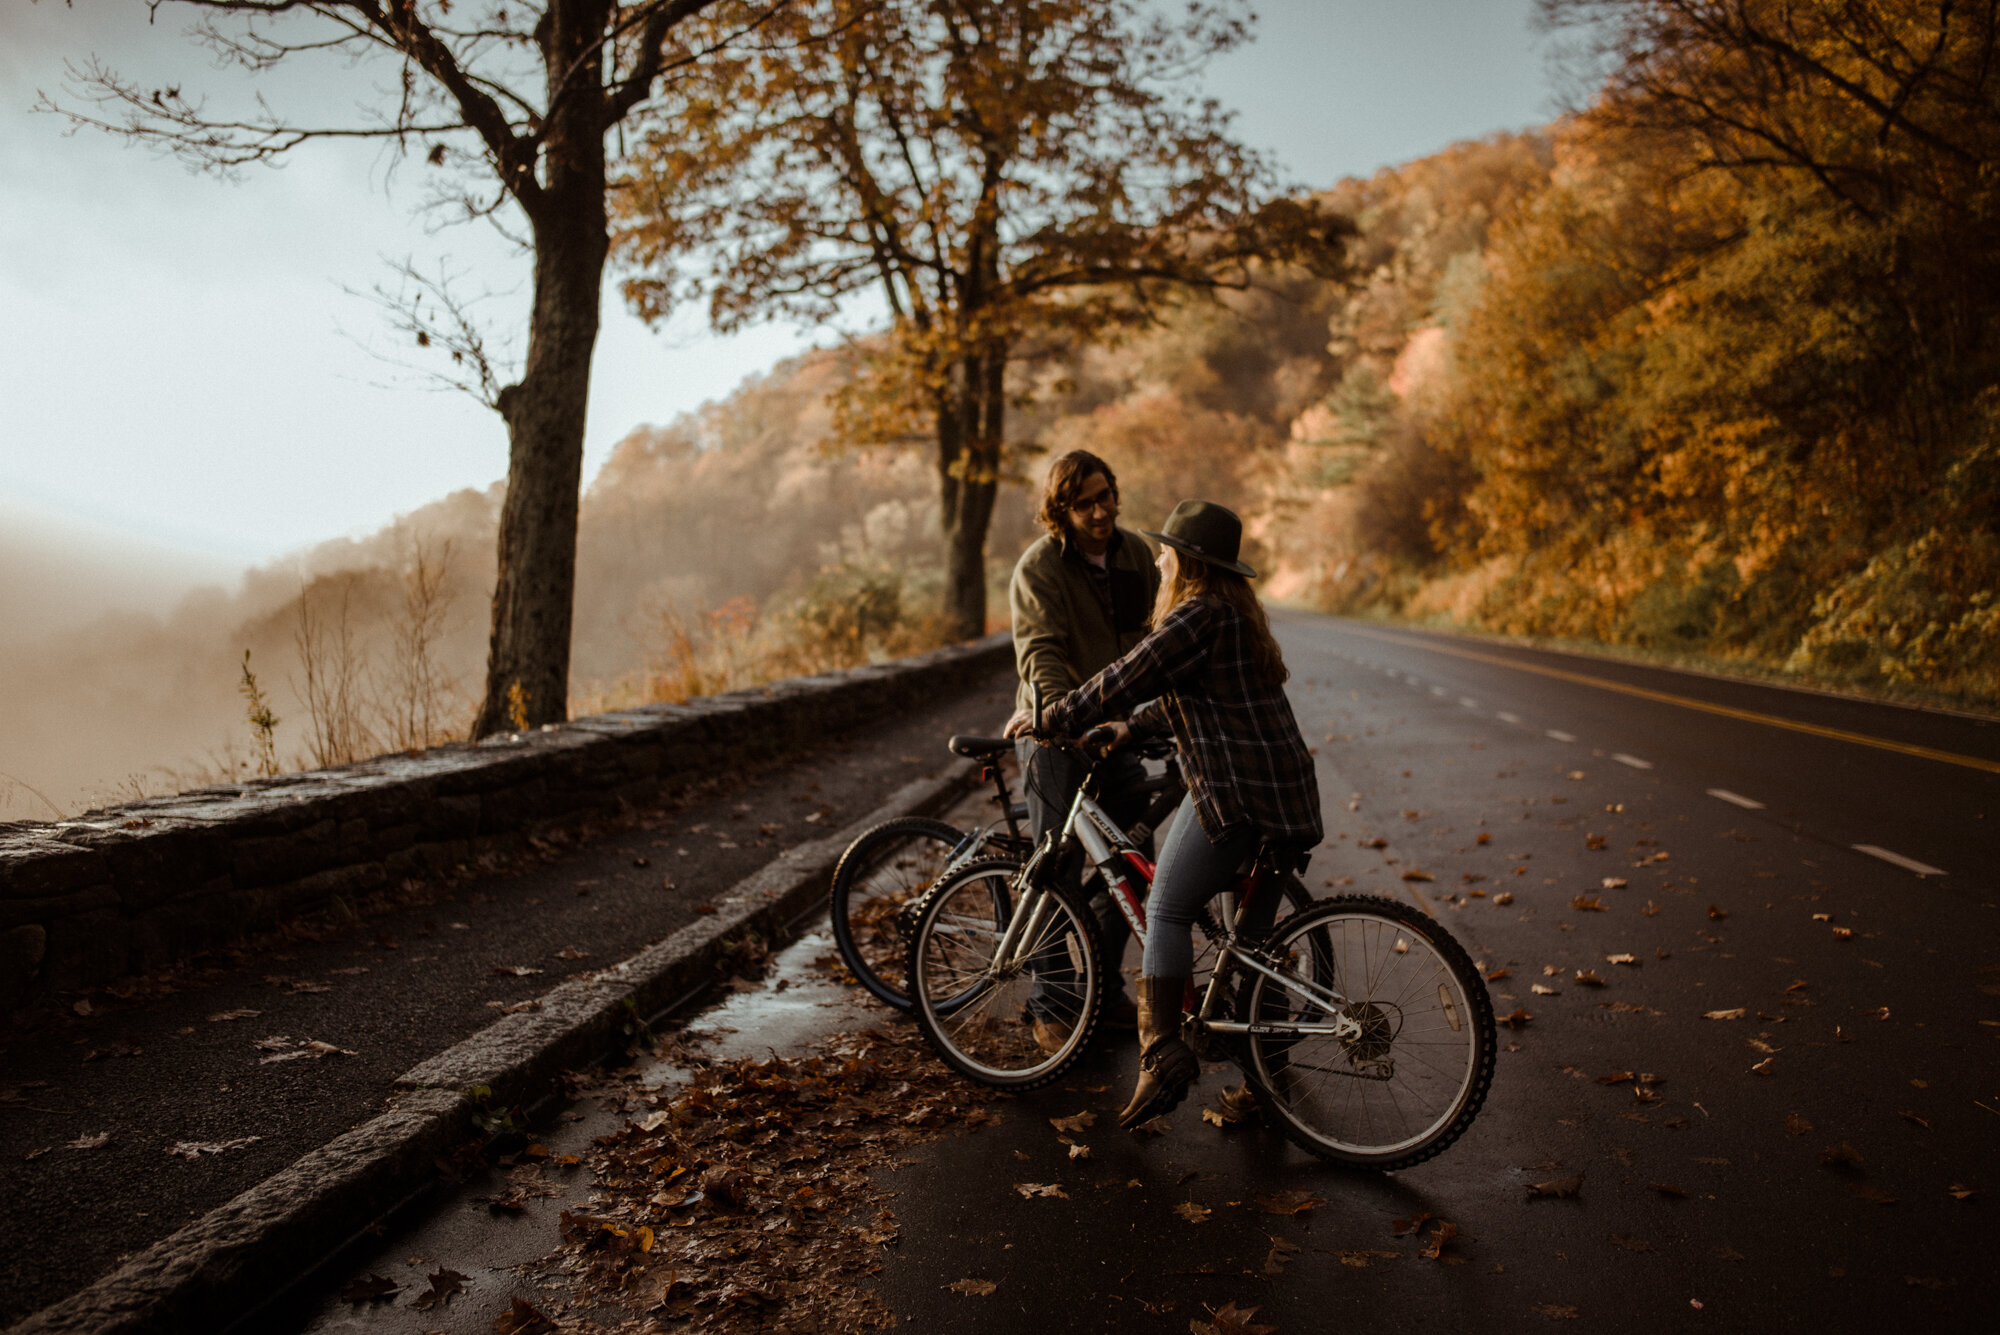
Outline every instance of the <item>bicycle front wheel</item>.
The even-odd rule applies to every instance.
[[[902,817],[876,825],[859,836],[844,853],[834,873],[828,905],[832,929],[843,962],[868,992],[899,1011],[908,1011],[911,1005],[905,983],[906,942],[902,928],[902,911],[933,884],[966,834],[949,823],[925,817]]]
[[[973,862],[942,881],[921,901],[911,933],[907,968],[915,1018],[923,1034],[946,1063],[969,1078],[996,1087],[1023,1090],[1055,1081],[1080,1056],[1096,1023],[1104,988],[1101,944],[1095,916],[1072,890],[1055,886],[1018,890],[1013,884],[1019,865],[1004,859]],[[1014,943],[1004,940],[1016,914],[1022,919]]]
[[[1401,1169],[1433,1157],[1462,1135],[1479,1110],[1492,1080],[1497,1046],[1491,1000],[1466,951],[1439,923],[1412,907],[1368,895],[1325,900],[1281,922],[1254,953],[1284,981],[1249,970],[1240,989],[1238,1019],[1254,1028],[1243,1041],[1245,1073],[1262,1102],[1296,1144],[1320,1157],[1379,1170]],[[1292,1024],[1339,1028],[1337,1033],[1287,1031]]]

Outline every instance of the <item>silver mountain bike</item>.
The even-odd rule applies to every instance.
[[[1373,896],[1344,896],[1312,903],[1266,929],[1251,930],[1279,900],[1297,896],[1300,859],[1266,847],[1244,868],[1233,887],[1210,902],[1197,951],[1209,964],[1184,1001],[1186,1037],[1205,1057],[1235,1062],[1261,1106],[1295,1144],[1322,1158],[1379,1170],[1400,1169],[1435,1156],[1464,1133],[1491,1087],[1497,1045],[1491,999],[1467,952],[1439,923],[1412,906]],[[1020,1091],[1054,1082],[1078,1060],[1098,1023],[1107,973],[1096,919],[1073,887],[1051,874],[1073,843],[1101,874],[1141,943],[1146,929],[1144,897],[1155,870],[1099,805],[1093,764],[1062,828],[1049,834],[1026,861],[987,858],[959,868],[919,900],[909,936],[906,971],[915,1018],[928,1041],[951,1067],[981,1083]]]

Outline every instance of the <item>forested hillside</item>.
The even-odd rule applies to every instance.
[[[1736,7],[1719,19],[1701,7],[1607,2],[1548,5],[1556,18],[1592,19],[1613,73],[1596,103],[1539,139],[1471,144],[1335,192],[1357,210],[1374,275],[1333,324],[1339,387],[1295,423],[1284,478],[1264,514],[1303,593],[1326,606],[1731,659],[1812,679],[1990,701],[2000,696],[2000,356],[1994,235],[2000,116],[1991,77],[1995,23],[1928,0],[1860,6]]]

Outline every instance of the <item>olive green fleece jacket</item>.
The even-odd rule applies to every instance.
[[[1010,582],[1009,599],[1018,676],[1017,709],[1028,708],[1030,681],[1041,686],[1044,705],[1053,703],[1124,655],[1145,636],[1160,581],[1152,550],[1138,534],[1118,527],[1108,558],[1112,605],[1107,607],[1082,553],[1070,538],[1058,539],[1045,535],[1029,546],[1016,565]]]

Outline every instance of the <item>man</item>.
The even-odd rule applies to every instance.
[[[1026,548],[1011,577],[1009,597],[1018,675],[1017,707],[1005,734],[1015,738],[1029,726],[1031,686],[1039,686],[1045,708],[1123,656],[1146,635],[1160,580],[1151,549],[1138,534],[1118,527],[1119,499],[1114,472],[1101,457],[1078,449],[1055,459],[1048,472],[1038,516],[1047,533]],[[1065,818],[1083,774],[1068,753],[1023,738],[1017,743],[1033,836],[1037,840]],[[1122,989],[1122,975],[1115,969],[1131,933],[1121,913],[1101,890],[1094,900],[1115,982]],[[1121,990],[1107,995],[1106,1023],[1131,1029],[1135,1012]],[[1129,757],[1108,762],[1127,771],[1121,778],[1139,778],[1139,765]],[[1110,808],[1120,819],[1131,818],[1114,803]]]

